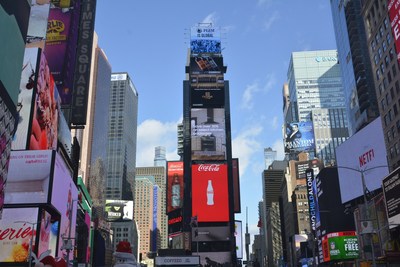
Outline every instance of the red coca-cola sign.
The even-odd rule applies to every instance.
[[[198,166],[198,171],[201,172],[218,172],[220,169],[220,164],[201,164],[199,165]]]

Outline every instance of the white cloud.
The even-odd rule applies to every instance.
[[[216,12],[212,12],[203,19],[202,23],[213,23],[211,24],[216,25],[218,18],[216,14]]]
[[[160,146],[165,146],[167,155],[167,160],[177,160],[179,157],[176,152],[177,142],[177,124],[183,120],[181,119],[175,122],[163,122],[152,119],[143,121],[138,127],[137,136],[137,151],[136,166],[141,167],[150,166],[154,166],[154,151],[155,147]]]
[[[280,18],[280,16],[278,12],[276,10],[272,15],[268,17],[268,18],[264,23],[264,29],[268,31],[271,27],[274,22]]]
[[[260,92],[265,93],[266,93],[274,87],[276,83],[275,75],[273,74],[268,74],[266,77],[266,81],[264,85],[261,87],[258,82],[259,81],[255,81],[251,84],[246,86],[246,87],[243,93],[242,98],[241,108],[244,109],[248,109],[248,110],[252,109],[254,105],[253,101],[254,97],[254,95]]]
[[[256,125],[251,128],[248,128],[232,140],[232,154],[234,158],[239,158],[239,164],[240,178],[244,174],[251,163],[253,162],[252,157],[261,151],[261,143],[256,139],[262,132],[263,128],[259,125]]]

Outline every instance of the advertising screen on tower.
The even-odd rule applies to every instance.
[[[400,15],[399,17],[400,6],[397,0],[388,0],[388,10],[389,18],[391,25],[392,33],[395,40],[395,45],[397,53],[397,59],[399,62],[400,58]]]
[[[206,55],[202,55],[204,56],[198,56],[190,57],[190,74],[224,74],[223,57],[214,57]]]
[[[366,188],[371,191],[381,188],[382,180],[388,173],[387,158],[383,131],[380,117],[379,117],[362,129],[336,148],[336,156],[339,178],[341,197],[342,203],[348,202],[363,195],[363,190],[362,175],[364,178]]]
[[[168,213],[182,207],[183,201],[183,161],[168,161],[167,164],[167,213]]]
[[[286,124],[284,145],[285,143],[285,152],[289,153],[290,152],[303,151],[310,150],[314,149],[315,145],[315,141],[314,134],[313,125],[311,121],[305,122],[294,122]]]
[[[356,259],[359,255],[358,239],[354,231],[349,231],[345,232],[340,232],[330,233],[322,237],[322,243],[323,261],[328,262],[334,260]]]
[[[229,200],[227,166],[226,164],[192,164],[192,216],[197,216],[199,222],[224,222],[229,221]]]
[[[196,86],[196,84],[192,83],[191,90],[191,106],[194,108],[220,108],[224,107],[225,103],[225,89],[222,82],[219,86],[208,85],[207,87],[201,86]],[[191,77],[192,81],[198,79],[200,79]]]
[[[190,47],[191,54],[221,54],[221,37],[220,28],[214,27],[210,25],[203,26],[199,25],[191,28],[191,32]]]
[[[105,210],[106,218],[107,221],[111,222],[132,221],[133,219],[133,214],[134,210],[133,201],[123,200],[106,200]]]
[[[243,257],[243,240],[242,225],[242,221],[236,220],[235,221],[235,231],[236,249],[236,256],[238,259],[242,259]]]
[[[226,160],[226,142],[225,119],[225,110],[221,108],[208,108],[206,109],[191,109],[191,146],[192,160]]]
[[[390,229],[397,227],[400,223],[400,193],[399,195],[400,189],[400,166],[392,173],[382,181],[382,186],[386,203],[387,215],[388,216],[389,228]]]

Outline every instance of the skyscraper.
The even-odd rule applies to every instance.
[[[277,159],[277,151],[274,150],[270,147],[266,148],[264,148],[264,155],[265,165],[265,169],[268,169],[270,165],[271,165],[273,161]]]
[[[286,124],[285,135],[285,152],[288,153],[290,159],[296,159],[298,153],[305,150],[310,152],[311,158],[317,156],[323,156],[325,161],[331,163],[335,158],[335,147],[337,146],[348,137],[347,122],[341,72],[340,67],[338,63],[336,50],[322,50],[318,51],[292,52],[288,72],[288,79],[289,99],[284,119]],[[335,129],[330,131],[329,136],[319,132],[314,135],[316,128]],[[321,154],[320,151],[327,146],[329,147],[325,154]],[[319,114],[318,121],[315,114]]]
[[[166,148],[162,146],[157,146],[156,148],[155,146],[155,151],[154,166],[166,167]]]
[[[349,132],[352,135],[366,125],[375,119],[379,114],[373,76],[368,49],[364,20],[359,14],[361,13],[361,0],[352,0],[346,1],[332,0],[331,5],[332,15],[338,51],[338,55],[339,65],[341,69],[343,86],[345,97],[347,112]]]
[[[105,194],[107,199],[134,200],[134,183],[136,159],[137,126],[138,104],[138,94],[132,81],[127,72],[121,73],[113,73],[111,76],[111,84],[109,105],[110,110],[108,120],[108,141],[106,150],[107,154],[107,166],[106,190]]]

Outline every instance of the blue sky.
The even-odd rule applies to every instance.
[[[258,202],[262,199],[261,182],[261,174],[264,168],[263,149],[269,146],[278,151],[278,159],[283,159],[282,128],[283,115],[282,110],[282,88],[286,78],[291,52],[315,50],[336,49],[330,5],[328,0],[178,0],[99,0],[97,4],[96,22],[95,29],[99,36],[99,45],[105,51],[114,72],[127,71],[133,80],[139,95],[137,166],[153,166],[154,146],[165,146],[167,150],[167,160],[179,159],[176,153],[177,139],[176,124],[182,121],[183,106],[182,101],[183,84],[190,28],[200,22],[211,22],[222,29],[223,33],[222,45],[223,49],[224,63],[228,68],[224,78],[230,82],[230,92],[233,157],[240,159],[241,198],[242,214],[235,216],[245,224],[247,206],[249,214],[248,218],[250,234],[258,233]]]

